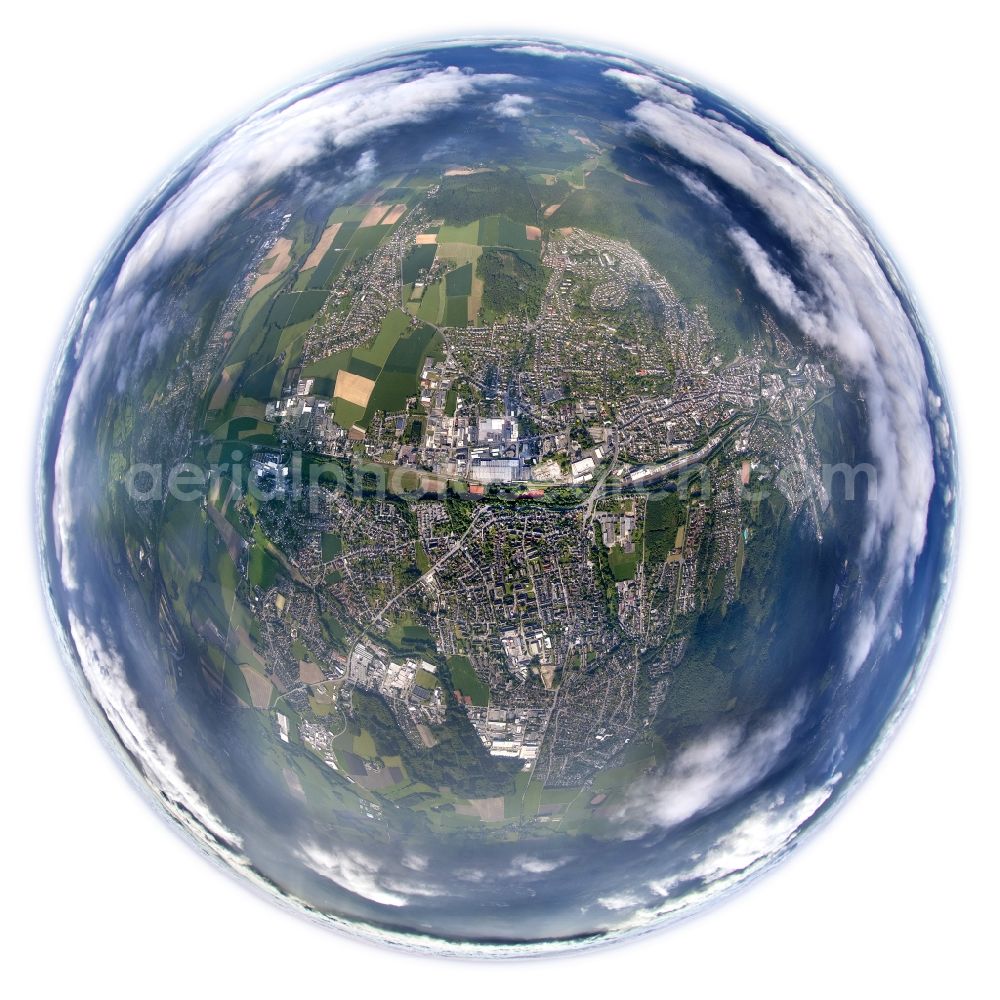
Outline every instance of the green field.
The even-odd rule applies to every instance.
[[[409,653],[417,653],[424,652],[432,654],[436,647],[432,636],[425,626],[413,624],[406,619],[401,619],[392,625],[385,635],[385,641],[398,652]]]
[[[418,540],[415,545],[415,561],[417,566],[421,573],[426,573],[430,568],[430,562],[425,549],[421,542]]]
[[[385,364],[400,337],[409,329],[410,317],[400,309],[394,309],[383,320],[379,332],[371,343],[363,348],[355,349],[353,353],[355,358],[368,362],[376,368],[375,374],[368,377],[376,377],[378,372]],[[349,369],[358,374],[369,374],[357,370],[353,367]]]
[[[387,358],[368,403],[365,419],[369,421],[376,411],[397,412],[404,408],[407,398],[417,394],[419,386],[418,381],[421,366],[424,358],[434,351],[438,335],[432,327],[424,325],[411,331],[407,336],[399,338]]]
[[[384,225],[374,225],[363,228],[357,228],[349,240],[348,249],[355,251],[357,260],[372,253],[389,233],[393,227]]]
[[[333,406],[333,416],[338,425],[347,429],[360,422],[365,416],[365,408],[358,404],[337,397]]]
[[[364,218],[368,210],[368,206],[364,205],[348,205],[336,207],[327,219],[327,226],[337,222],[344,224],[354,224],[353,228],[357,229],[357,224]],[[342,225],[341,234],[346,226]]]
[[[279,563],[269,552],[270,543],[259,527],[255,523],[252,542],[249,553],[248,576],[250,583],[265,590],[272,586],[279,570]]]
[[[480,220],[477,241],[482,247],[499,246],[525,250],[537,249],[538,241],[528,240],[525,229],[525,224],[513,221],[505,215],[492,215]]]
[[[479,221],[477,219],[460,226],[452,225],[445,225],[440,228],[438,235],[438,244],[455,243],[477,244],[478,240],[479,228]]]
[[[446,293],[449,298],[455,296],[467,296],[471,293],[472,287],[473,270],[471,263],[467,263],[449,272],[446,277]]]
[[[306,291],[283,293],[276,297],[272,306],[269,322],[281,328],[312,320],[323,305],[327,297],[327,293],[322,290],[311,289]]]
[[[327,252],[317,266],[308,272],[301,272],[309,275],[307,287],[311,289],[326,289],[332,284],[333,280],[353,258],[352,252],[334,245]],[[299,281],[295,285],[299,287]]]
[[[446,307],[443,321],[443,325],[453,327],[463,327],[467,325],[468,321],[468,296],[448,296],[446,300]]]
[[[342,540],[339,534],[328,533],[324,532],[321,538],[322,558],[325,563],[338,557],[342,554],[343,548]]]
[[[346,349],[303,367],[303,375],[323,380],[321,388],[333,391],[338,371],[345,370],[375,380],[375,385],[366,408],[339,398],[335,400],[333,414],[338,424],[347,428],[356,423],[366,426],[376,411],[397,412],[405,407],[406,399],[417,394],[419,373],[424,358],[437,350],[437,334],[433,328],[425,324],[415,328],[410,328],[410,317],[400,309],[394,309],[384,320],[376,337],[362,348]]]
[[[402,283],[407,284],[419,280],[421,273],[429,269],[435,258],[438,247],[434,244],[421,244],[415,246],[409,251],[402,264]]]
[[[337,374],[340,370],[347,368],[353,355],[351,349],[345,349],[305,366],[302,371],[303,377],[325,378],[330,381],[331,387],[335,382]]]
[[[225,663],[224,674],[225,685],[247,706],[251,705],[251,696],[245,679],[238,665],[231,659],[227,658]]]
[[[438,686],[438,681],[436,676],[432,673],[420,667],[415,673],[414,680],[415,684],[428,690],[432,690]]]
[[[399,412],[405,408],[407,399],[417,393],[417,379],[414,373],[383,370],[378,379],[369,399],[367,409],[362,412],[365,423],[378,411],[389,412]]]
[[[489,703],[489,689],[477,675],[469,659],[461,655],[453,655],[447,659],[447,665],[453,689],[460,691],[464,695],[470,697],[474,705],[485,706]]]
[[[638,553],[634,550],[630,553],[626,552],[621,546],[615,545],[608,552],[609,565],[613,576],[616,582],[632,580],[635,576],[638,558]]]
[[[426,287],[422,298],[417,308],[416,314],[418,318],[428,323],[439,325],[442,319],[441,313],[442,305],[441,282],[435,282]]]

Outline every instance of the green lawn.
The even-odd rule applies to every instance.
[[[453,689],[461,691],[463,695],[471,698],[474,705],[485,706],[489,703],[489,689],[477,675],[469,659],[461,655],[455,655],[448,658],[447,663]]]
[[[634,579],[638,558],[636,550],[628,554],[621,546],[615,545],[608,552],[610,568],[615,580],[619,582]]]

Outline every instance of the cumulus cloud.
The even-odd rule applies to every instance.
[[[241,838],[226,827],[186,778],[175,756],[153,729],[146,714],[141,708],[126,675],[122,658],[95,630],[87,626],[74,612],[69,611],[70,631],[83,673],[93,697],[139,770],[144,780],[173,819],[203,845],[222,855],[232,864],[238,859],[233,850],[243,847]]]
[[[352,893],[363,898],[386,906],[401,907],[407,904],[407,896],[384,886],[379,879],[379,866],[377,862],[356,850],[329,851],[313,843],[303,844],[299,854],[304,863],[316,873]]]
[[[517,119],[523,117],[534,101],[530,96],[514,93],[503,94],[500,100],[493,105],[494,112],[501,117]]]
[[[751,788],[773,771],[803,717],[806,705],[804,698],[797,698],[783,710],[752,725],[728,723],[718,727],[691,743],[675,757],[666,770],[637,783],[617,813],[617,818],[638,836],[653,827],[669,828],[724,804]]]
[[[733,226],[729,235],[761,290],[817,344],[835,351],[862,383],[868,416],[870,447],[878,465],[877,488],[868,501],[869,518],[862,541],[862,558],[878,571],[878,585],[871,587],[846,650],[844,669],[852,678],[871,655],[879,636],[889,634],[888,624],[924,543],[934,471],[925,364],[916,333],[868,236],[825,180],[791,157],[752,137],[722,117],[697,113],[690,98],[654,76],[609,70],[605,73],[643,99],[630,110],[637,127],[658,143],[674,151],[755,203],[800,253],[809,286],[802,288],[743,227]]]
[[[723,834],[699,856],[695,856],[692,866],[682,872],[646,882],[645,888],[656,902],[651,905],[638,905],[614,928],[620,931],[635,927],[647,926],[672,914],[710,901],[777,858],[795,840],[805,825],[829,799],[842,775],[835,773],[826,783],[793,799],[782,793],[765,798],[734,827]],[[699,879],[702,884],[698,888],[678,891],[679,885]]]
[[[430,898],[446,895],[448,891],[431,880],[418,880],[409,873],[390,870],[392,859],[378,859],[359,850],[341,847],[329,848],[310,841],[301,845],[297,853],[301,860],[314,872],[354,894],[381,905],[401,907],[417,897]],[[426,870],[428,859],[408,855],[399,863],[402,867],[418,871]]]
[[[841,777],[838,773],[828,783],[790,802],[780,796],[774,801],[753,811],[735,827],[718,840],[705,854],[690,874],[708,881],[714,881],[751,868],[763,861],[768,860],[788,844],[806,821],[811,818],[830,796],[834,786]]]
[[[513,858],[508,870],[510,874],[524,874],[533,875],[546,874],[555,870],[567,863],[569,859],[546,859],[525,855]]]
[[[700,179],[688,171],[679,168],[676,172],[683,185],[693,194],[710,206],[717,207],[722,205],[721,199]]]
[[[600,906],[609,911],[618,911],[632,908],[638,905],[642,902],[641,898],[635,894],[626,892],[607,896],[599,897],[597,901]]]
[[[638,96],[658,102],[666,103],[688,111],[694,110],[695,101],[692,95],[681,89],[679,85],[672,84],[644,73],[615,69],[609,69],[604,72],[605,76],[621,84]]]
[[[558,59],[573,58],[587,58],[591,55],[583,50],[573,49],[555,43],[536,42],[496,47],[494,51]]]
[[[533,41],[521,43],[495,46],[493,51],[560,60],[567,59],[598,59],[605,63],[611,63],[639,70],[644,68],[631,58],[548,42]]]

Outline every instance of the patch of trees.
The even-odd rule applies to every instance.
[[[477,265],[477,275],[485,282],[482,301],[484,309],[497,315],[526,315],[533,318],[538,315],[548,278],[547,270],[533,253],[495,247],[484,248]]]

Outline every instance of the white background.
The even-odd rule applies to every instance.
[[[995,27],[974,3],[953,2],[921,15],[915,5],[718,2],[657,5],[525,2],[209,3],[173,2],[153,5],[94,2],[5,13],[2,47],[4,149],[0,157],[0,319],[4,356],[4,508],[2,747],[4,964],[0,971],[6,995],[168,996],[402,996],[621,994],[624,990],[691,997],[902,994],[994,995],[996,784],[998,524],[995,514],[998,390],[996,97]],[[964,514],[958,576],[938,652],[914,709],[873,774],[830,825],[773,873],[733,900],[680,927],[630,944],[568,959],[485,965],[412,957],[337,936],[267,904],[204,862],[146,806],[104,750],[63,674],[42,608],[31,529],[29,471],[48,370],[68,312],[96,260],[139,200],[183,154],[230,119],[335,59],[414,39],[501,32],[563,36],[634,51],[707,82],[784,130],[830,169],[884,237],[914,289],[937,341],[951,390],[963,467]]]

